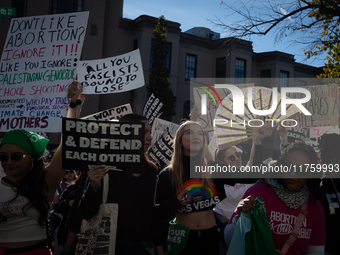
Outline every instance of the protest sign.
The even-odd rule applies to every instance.
[[[293,128],[291,129],[287,129],[287,138],[289,143],[293,143],[300,142],[300,141],[305,142],[306,138],[307,136],[308,138],[308,130],[304,128]]]
[[[179,127],[179,125],[162,119],[156,118],[153,123],[152,128],[151,135],[152,133],[152,143],[150,144],[153,144],[160,139],[161,136],[165,133],[169,132],[172,137],[175,137],[176,132]]]
[[[94,120],[103,121],[118,120],[125,115],[133,113],[132,109],[130,104],[126,104],[124,105],[118,106],[90,115],[87,116],[80,119]]]
[[[161,107],[162,109],[163,104],[159,99],[155,97],[153,93],[152,93],[148,100],[145,104],[143,108],[143,116],[145,116],[148,120],[151,126],[155,118],[159,118],[162,113],[162,111],[160,114]]]
[[[27,17],[12,19],[10,25],[0,63],[0,112],[1,118],[0,131],[5,131],[17,128],[23,128],[29,131],[61,132],[61,117],[66,116],[69,100],[66,96],[69,86],[75,77],[77,64],[80,58],[89,12],[77,12],[73,13]]]
[[[84,171],[88,170],[88,165],[107,165],[114,166],[119,170],[135,172],[140,172],[143,170],[140,164],[144,155],[144,133],[145,123],[108,122],[63,118],[63,134],[62,163],[64,169],[72,169]]]
[[[78,81],[83,85],[83,94],[103,94],[116,93],[128,91],[144,86],[145,85],[142,65],[139,48],[131,52],[121,55],[109,58],[85,61],[80,61],[77,69],[78,75]]]
[[[298,125],[297,124],[296,128],[303,127],[310,127],[331,126],[338,125],[340,112],[339,93],[338,84],[328,84],[324,85],[320,85],[308,86],[302,87],[309,90],[311,94],[311,99],[307,103],[303,104],[305,107],[312,115],[308,116],[302,113],[293,118],[297,121]],[[297,98],[304,97],[304,95],[296,93],[287,93],[288,98]]]
[[[148,152],[149,155],[158,166],[158,169],[162,169],[169,165],[173,152],[173,139],[168,131],[167,130],[153,146],[149,147]]]
[[[313,127],[309,128],[309,135],[308,139],[307,137],[305,142],[309,145],[313,147],[315,148],[313,149],[318,149],[318,148],[322,134],[340,134],[340,130],[338,126],[323,126],[321,127]]]
[[[193,89],[195,105],[198,107],[198,122],[200,122],[204,131],[210,131],[214,130],[213,123],[215,116],[216,111],[219,105],[219,101],[217,95],[207,87],[194,87]],[[207,98],[207,114],[202,116],[201,111],[201,102],[202,94],[203,94],[207,93],[203,90],[207,90],[210,94]],[[230,94],[230,90],[224,88],[222,89],[215,89],[221,100],[223,101],[224,98]],[[232,84],[240,88],[252,87],[254,86],[253,82],[248,84]],[[210,85],[210,86],[214,87],[214,85]]]

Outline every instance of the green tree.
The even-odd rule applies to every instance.
[[[168,43],[166,39],[167,31],[167,21],[162,15],[158,20],[155,30],[153,31],[152,50],[153,61],[150,70],[148,90],[149,97],[153,93],[163,103],[161,119],[170,120],[176,114],[175,110],[175,106],[176,98],[173,94],[168,81],[169,73],[167,65]]]
[[[325,73],[319,77],[339,77],[339,44],[340,4],[340,0],[285,0],[275,1],[269,0],[265,1],[257,0],[250,0],[246,1],[238,0],[231,5],[222,2],[221,4],[226,6],[232,12],[229,16],[233,15],[229,20],[234,21],[231,23],[225,23],[220,20],[213,22],[223,26],[231,35],[239,38],[246,37],[253,35],[265,35],[271,32],[275,33],[275,41],[278,42],[284,38],[293,35],[297,35],[301,37],[291,43],[303,43],[305,50],[306,58],[317,57],[326,52],[328,55],[328,63],[324,69]]]

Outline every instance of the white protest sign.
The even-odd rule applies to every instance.
[[[0,131],[5,131],[17,128],[23,128],[28,131],[61,132],[62,128],[61,117],[66,116],[69,100],[66,96],[69,86],[75,77],[77,65],[81,54],[89,12],[76,12],[74,13],[27,17],[12,19],[3,51],[0,64]]]
[[[131,52],[121,55],[113,57],[102,59],[86,61],[80,61],[77,69],[78,75],[78,81],[83,85],[83,94],[103,94],[116,93],[128,91],[144,86],[145,85],[142,65],[139,48]]]
[[[308,116],[303,114],[299,114],[298,116],[294,117],[298,124],[295,128],[304,127],[310,127],[331,126],[338,125],[339,121],[340,112],[339,91],[337,84],[329,84],[325,85],[320,85],[308,86],[302,87],[309,90],[311,94],[311,99],[307,103],[303,104],[306,108],[312,115]],[[286,95],[290,98],[299,98],[300,96],[304,97],[303,95],[295,93],[289,93]]]
[[[336,134],[340,134],[340,131],[338,126],[324,126],[320,127],[311,127],[309,130],[309,138],[306,138],[306,141],[305,141],[307,144],[316,148],[318,147],[321,137],[324,134],[331,134],[335,133]]]
[[[153,123],[152,128],[151,135],[152,133],[152,144],[153,144],[160,139],[163,134],[167,132],[167,130],[168,130],[171,136],[174,137],[175,137],[176,132],[179,127],[179,125],[159,118],[156,118]]]
[[[114,120],[118,120],[125,115],[133,113],[132,109],[130,104],[127,104],[123,105],[111,108],[85,117],[84,117],[80,119],[95,120],[105,121]]]

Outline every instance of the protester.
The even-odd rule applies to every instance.
[[[66,170],[65,173],[64,177],[61,183],[60,184],[60,190],[62,191],[61,194],[69,185],[73,185],[75,184],[78,177],[77,172],[76,174],[75,170]],[[61,195],[60,193],[59,196]]]
[[[131,173],[130,169],[123,169],[123,171],[109,171],[107,166],[102,165],[94,166],[88,173],[88,177],[90,185],[80,203],[79,208],[80,213],[84,219],[88,220],[97,214],[102,200],[102,179],[108,172],[109,176],[109,192],[107,200],[108,203],[118,203],[118,218],[115,255],[128,254],[140,254],[151,255],[146,249],[154,249],[156,234],[155,209],[153,203],[157,172],[156,167],[145,154],[142,161],[138,167],[143,172],[139,173]],[[120,120],[122,122],[141,122],[145,124],[144,152],[146,152],[152,140],[150,124],[144,116],[133,114],[124,115]]]
[[[340,240],[340,234],[339,230],[340,222],[340,192],[340,186],[339,179],[334,179],[329,177],[330,170],[333,169],[332,173],[338,169],[339,171],[340,159],[340,134],[325,134],[321,136],[320,146],[321,156],[321,160],[320,164],[323,166],[327,166],[325,174],[325,177],[322,182],[322,189],[324,193],[324,198],[322,201],[323,207],[325,211],[326,231],[326,245],[325,250],[328,254],[332,254],[334,255],[339,253],[339,247],[338,240]]]
[[[162,214],[162,223],[163,228],[159,233],[163,233],[161,242],[166,249],[166,232],[169,220],[176,216],[175,223],[190,229],[188,240],[183,250],[179,254],[211,254],[209,255],[219,254],[219,244],[217,228],[213,212],[213,208],[219,201],[216,190],[214,185],[208,176],[202,174],[202,178],[190,178],[190,170],[194,165],[206,166],[207,164],[205,157],[205,140],[202,128],[197,122],[187,121],[180,126],[176,133],[174,140],[174,152],[169,166],[160,173],[158,178],[155,199],[155,204],[159,207]],[[164,254],[164,250],[158,250],[158,255]],[[189,189],[190,186],[193,192]]]
[[[28,132],[24,130],[11,130],[2,139],[0,143],[0,160],[6,176],[1,179],[0,188],[0,210],[2,219],[0,222],[0,254],[13,254],[38,255],[51,254],[51,251],[47,244],[47,220],[49,208],[49,204],[54,198],[55,192],[64,173],[62,166],[62,145],[61,142],[50,164],[46,166],[42,158],[45,151],[48,140],[32,132]],[[76,102],[80,93],[78,87],[79,83],[74,81],[71,85],[67,96],[72,100],[66,117],[75,117],[75,109],[71,104]]]
[[[216,220],[220,235],[220,252],[225,254],[227,248],[224,242],[223,234],[224,228],[229,221],[238,203],[249,188],[253,186],[258,179],[250,178],[232,178],[226,173],[224,178],[215,178],[214,181],[221,202],[217,204],[214,210]],[[225,165],[235,167],[238,172],[242,165],[242,154],[236,146],[233,146],[223,150],[216,149],[215,154],[215,162],[209,162],[209,164],[214,165],[217,163],[221,165]],[[273,129],[269,127],[264,129],[261,134],[253,138],[249,161],[248,160],[247,166],[260,166],[263,160],[262,145],[263,140],[272,135]]]
[[[283,175],[284,179],[264,179],[254,186],[248,189],[238,206],[225,230],[225,240],[228,246],[229,244],[240,214],[249,212],[255,205],[254,197],[262,197],[264,201],[274,243],[276,249],[281,251],[292,231],[295,225],[296,218],[297,218],[303,205],[307,203],[307,215],[302,225],[296,240],[289,248],[287,255],[298,254],[324,254],[325,238],[325,224],[324,211],[319,200],[316,200],[320,194],[320,178],[309,179],[305,178],[300,178],[294,173],[288,173]],[[303,143],[297,143],[286,148],[285,153],[278,159],[277,166],[286,165],[305,166],[304,164],[317,164],[317,156],[313,148]]]

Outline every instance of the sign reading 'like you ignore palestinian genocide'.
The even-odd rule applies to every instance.
[[[76,71],[82,48],[89,12],[76,12],[74,13],[26,17],[12,19],[8,32],[0,63],[0,131],[5,131],[20,128],[30,131],[61,132],[61,117],[66,116],[69,100],[66,95],[69,87],[75,77]]]
[[[118,170],[130,171],[134,173],[144,170],[139,167],[144,155],[144,123],[134,123],[99,121],[83,120],[67,118],[63,118],[63,136],[62,161],[64,169],[72,169],[84,171],[88,171],[88,165],[104,165],[113,166]]]

